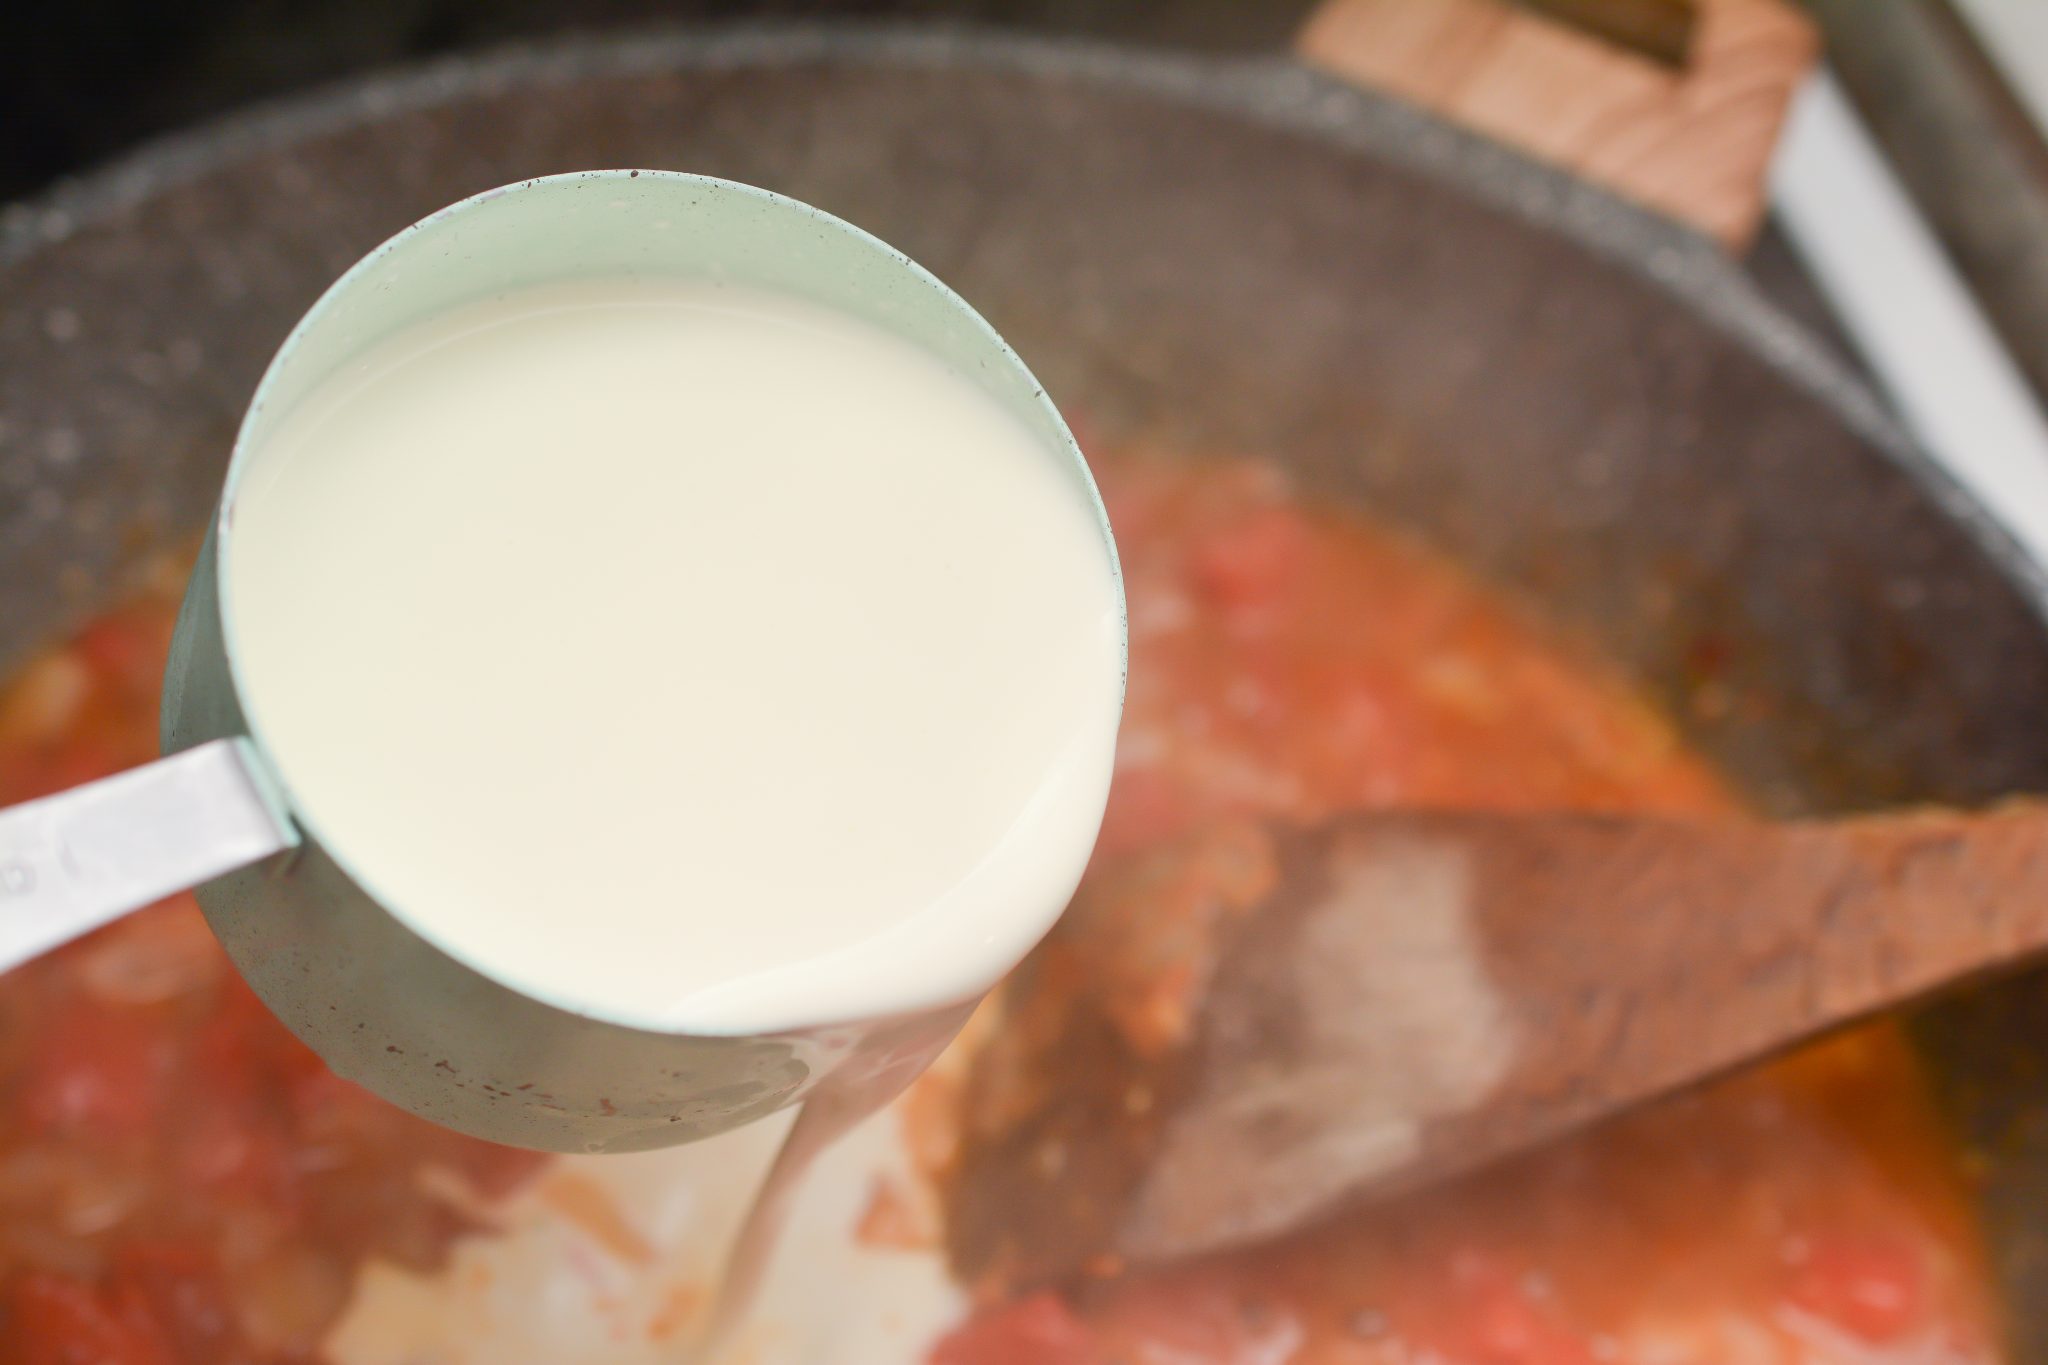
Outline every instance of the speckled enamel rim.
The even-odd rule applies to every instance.
[[[251,153],[335,130],[368,127],[400,110],[453,105],[484,92],[520,86],[541,90],[582,79],[653,71],[710,72],[826,61],[912,70],[976,68],[1073,80],[1233,116],[1415,170],[1537,228],[1554,232],[1648,280],[1690,312],[1730,335],[1775,372],[1822,402],[1849,428],[1876,446],[1973,538],[2048,622],[2048,568],[2022,548],[1993,514],[1910,439],[1863,377],[1781,309],[1715,244],[1607,191],[1387,95],[1362,90],[1280,56],[1215,57],[960,26],[773,22],[753,24],[656,26],[611,36],[514,44],[336,83],[318,91],[254,105],[187,131],[165,135],[89,174],[22,203],[0,206],[0,265],[11,264],[115,211]]]
[[[1105,505],[1081,450],[1060,412],[1020,356],[966,300],[910,257],[859,227],[804,202],[744,183],[673,171],[619,168],[557,174],[493,188],[461,200],[403,229],[359,260],[328,288],[295,325],[267,367],[237,432],[216,518],[217,551],[211,588],[219,595],[227,668],[248,724],[252,773],[282,817],[306,832],[381,909],[451,959],[522,994],[566,1012],[654,1033],[677,1034],[674,1025],[554,992],[535,982],[512,980],[477,963],[377,888],[341,845],[327,837],[293,795],[288,778],[271,759],[240,665],[230,565],[233,543],[232,528],[240,480],[252,459],[253,430],[274,393],[280,371],[352,290],[401,244],[489,209],[492,204],[538,187],[577,182],[649,181],[712,196],[738,195],[848,238],[915,285],[931,289],[972,328],[1031,393],[1029,404],[1057,438],[1057,453],[1080,482],[1100,534],[1114,582],[1119,625],[1120,707],[1128,678],[1128,613],[1120,561]],[[716,1036],[694,1028],[691,1036]]]

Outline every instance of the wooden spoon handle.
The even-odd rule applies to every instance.
[[[2048,808],[2030,802],[1985,815],[1929,813],[1783,825],[1667,822],[1564,816],[1505,819],[1451,816],[1352,822],[1333,828],[1316,856],[1329,860],[1326,876],[1342,876],[1347,866],[1434,857],[1459,870],[1471,942],[1515,1027],[1515,1061],[1487,1102],[1490,1132],[1460,1146],[1526,1146],[1529,1129],[1548,1129],[1673,1089],[1981,974],[2007,970],[2048,946]]]
[[[1174,1257],[1276,1233],[1367,1193],[1381,1194],[1464,1170],[1951,984],[2015,966],[2048,947],[2048,807],[2027,802],[1982,816],[1930,813],[1787,825],[1671,822],[1586,816],[1358,815],[1283,843],[1278,893],[1238,925],[1203,1001],[1190,1076],[1127,1207],[1117,1249],[1134,1258]]]
[[[1301,58],[1346,80],[1402,97],[1698,228],[1738,250],[1752,239],[1763,217],[1768,163],[1793,92],[1815,59],[1819,42],[1811,21],[1784,0],[1697,0],[1698,16],[1681,66],[1675,67],[1574,27],[1498,0],[1325,0],[1297,37]]]

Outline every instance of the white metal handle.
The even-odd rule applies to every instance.
[[[146,765],[41,799],[0,810],[0,971],[5,971],[159,899],[297,845],[298,833],[268,802],[243,740],[226,739],[207,743]]]

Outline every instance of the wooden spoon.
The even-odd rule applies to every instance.
[[[1014,1283],[1057,1278],[1092,1266],[1185,1257],[1279,1234],[1351,1203],[1469,1170],[1933,991],[2020,965],[2048,945],[2048,804],[2020,803],[1986,814],[1929,813],[1781,824],[1568,815],[1356,814],[1310,831],[1217,834],[1102,879],[1033,962],[969,1089],[967,1140],[951,1212],[952,1252],[962,1271]],[[1137,896],[1164,908],[1147,935],[1130,911]]]

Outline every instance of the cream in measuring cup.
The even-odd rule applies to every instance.
[[[799,1152],[900,1088],[1059,913],[1079,876],[1103,810],[1121,701],[1124,630],[1114,547],[1086,465],[1031,372],[972,309],[898,252],[816,209],[756,189],[695,176],[621,171],[546,178],[467,199],[390,240],[355,267],[300,321],[257,388],[182,613],[166,676],[163,761],[0,816],[0,964],[21,959],[181,886],[195,885],[210,924],[264,1001],[339,1072],[428,1117],[498,1141],[565,1151],[628,1151],[689,1141],[803,1101]]]
[[[225,602],[246,708],[303,820],[373,893],[429,940],[500,981],[564,1008],[701,1033],[753,1033],[897,1013],[978,994],[1029,948],[1072,894],[1102,818],[1120,702],[1121,630],[1115,578],[1092,512],[1030,431],[998,402],[923,348],[839,311],[745,284],[611,277],[521,289],[437,316],[378,344],[313,390],[252,455],[238,499]]]

